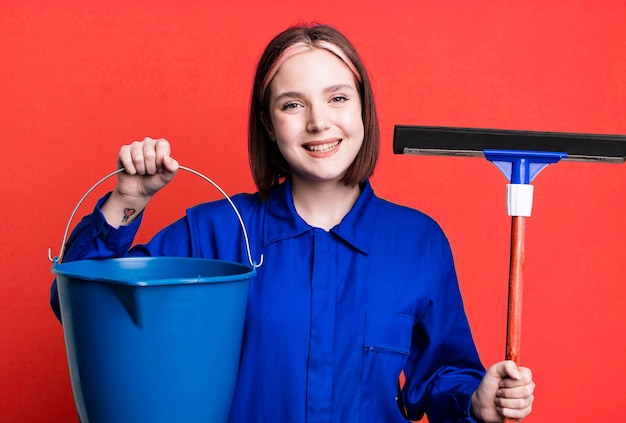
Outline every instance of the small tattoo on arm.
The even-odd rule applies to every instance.
[[[122,220],[122,224],[123,223],[127,222],[130,217],[135,214],[136,210],[131,208],[125,208],[124,211],[124,215]]]

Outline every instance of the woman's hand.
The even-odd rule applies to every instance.
[[[488,423],[501,423],[504,417],[520,420],[526,417],[531,411],[534,398],[534,392],[535,384],[532,379],[532,373],[530,369],[521,367],[519,369],[513,361],[502,361],[491,366],[472,397],[472,413],[481,420]]]
[[[120,150],[117,164],[125,169],[125,173],[120,173],[118,177],[118,185],[116,189],[120,195],[139,198],[144,197],[150,198],[159,190],[172,180],[178,168],[178,163],[170,157],[170,145],[168,141],[162,138],[154,139],[146,137],[143,141],[136,141],[129,145],[124,145]]]
[[[143,141],[136,141],[121,148],[118,157],[118,166],[126,171],[118,174],[118,184],[106,203],[102,206],[101,210],[109,224],[114,227],[128,224],[134,220],[139,213],[143,210],[154,194],[160,190],[172,180],[178,169],[178,163],[170,155],[170,145],[168,141],[162,138],[156,139],[146,137]]]

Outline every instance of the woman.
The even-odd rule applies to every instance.
[[[245,220],[254,253],[264,255],[264,263],[251,283],[240,367],[230,422],[313,422],[322,421],[399,422],[428,416],[430,422],[500,422],[503,416],[520,419],[530,413],[534,387],[530,370],[500,361],[485,372],[479,360],[464,311],[448,242],[438,225],[423,213],[376,198],[368,180],[376,163],[379,141],[378,122],[369,79],[357,52],[343,35],[328,26],[291,27],[270,41],[258,64],[252,95],[249,129],[250,164],[259,193],[234,195],[233,200]],[[172,180],[178,168],[166,140],[148,138],[121,148],[118,160],[126,172],[120,175],[115,190],[99,202],[94,213],[82,221],[69,240],[64,261],[100,257],[139,255],[204,257],[243,262],[248,257],[239,226],[225,200],[190,208],[185,217],[164,229],[147,244],[130,249],[144,209],[154,194]],[[398,378],[403,370],[407,380],[398,396]],[[52,301],[58,315],[58,302],[54,285]]]

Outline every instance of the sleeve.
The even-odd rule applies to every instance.
[[[430,286],[431,293],[428,307],[414,328],[412,349],[405,368],[406,381],[401,393],[401,397],[409,418],[418,419],[426,413],[431,423],[446,423],[475,422],[470,413],[470,401],[485,372],[478,356],[464,309],[450,248],[447,239],[443,235],[432,247],[432,270]]]
[[[143,211],[129,226],[122,226],[116,229],[109,225],[106,221],[100,209],[111,193],[109,193],[98,201],[92,213],[84,217],[72,232],[65,246],[64,254],[62,258],[64,262],[88,259],[117,257],[121,257],[126,255],[133,241],[138,230],[143,216]]]

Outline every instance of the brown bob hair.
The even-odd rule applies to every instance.
[[[353,163],[347,170],[342,180],[346,185],[361,184],[372,175],[378,158],[380,139],[379,127],[373,93],[367,72],[358,54],[346,37],[333,27],[315,24],[289,27],[270,41],[260,59],[257,68],[254,81],[250,108],[248,140],[249,158],[253,179],[262,197],[266,198],[271,190],[291,174],[290,167],[280,152],[276,143],[272,141],[262,119],[269,117],[269,86],[278,68],[289,54],[293,54],[294,46],[299,46],[296,52],[318,48],[324,49],[338,56],[354,73],[361,100],[364,135],[363,144]]]

